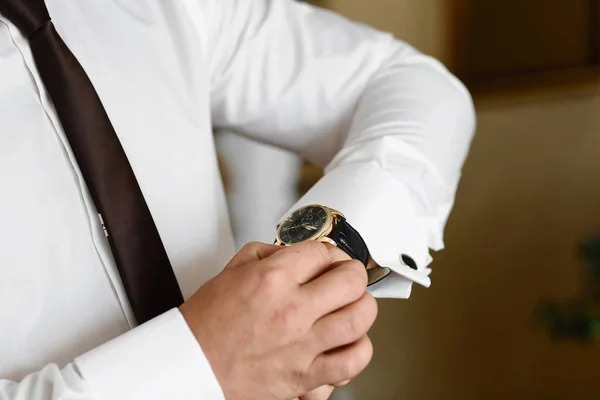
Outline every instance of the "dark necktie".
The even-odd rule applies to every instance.
[[[61,123],[107,232],[109,242],[132,308],[138,323],[143,323],[170,309],[183,304],[183,298],[162,242],[134,174],[114,129],[92,84],[82,67],[58,34],[50,18],[44,0],[0,0],[0,12],[18,27],[29,40],[38,71],[53,102]]]

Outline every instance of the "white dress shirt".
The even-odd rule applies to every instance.
[[[307,5],[288,0],[46,0],[58,31],[90,76],[125,149],[161,235],[185,298],[226,266],[234,247],[212,136],[212,128],[225,128],[295,152],[304,158],[327,165],[326,176],[297,204],[320,203],[341,210],[364,238],[376,262],[391,267],[395,273],[371,290],[377,296],[408,298],[412,281],[428,286],[429,249],[442,249],[442,234],[474,128],[474,112],[468,92],[441,64],[388,35]],[[198,343],[176,309],[137,328],[97,214],[54,109],[41,82],[27,41],[5,17],[0,18],[0,400],[108,400],[223,399],[223,394]],[[401,254],[411,255],[419,267],[415,271],[402,263]]]

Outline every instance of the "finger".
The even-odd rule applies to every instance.
[[[331,352],[325,353],[316,358],[310,368],[310,379],[313,379],[312,385],[318,386],[335,384],[335,382],[341,382],[353,379],[364,370],[371,360],[373,353],[373,348],[370,339],[366,335],[357,341],[349,345]]]
[[[332,263],[335,262],[351,260],[352,259],[347,253],[340,249],[336,247],[333,247],[328,249],[331,257]]]
[[[314,318],[317,319],[329,313],[339,309],[361,298],[366,291],[367,281],[367,274],[365,269],[360,261],[355,260],[351,260],[334,264],[334,268],[329,270],[321,276],[302,286],[301,291],[302,295],[307,303],[311,304],[311,308],[314,312]]]
[[[299,400],[328,400],[331,395],[334,389],[334,387],[329,385],[325,385],[318,388],[302,396],[300,396]]]
[[[346,345],[355,342],[364,336],[372,326],[377,316],[378,308],[376,300],[369,293],[364,293],[363,297],[357,301],[333,313],[327,315],[317,321],[311,330],[311,336],[316,347],[314,350],[318,353],[326,352]]]
[[[322,269],[319,276],[314,275],[312,279],[316,279],[316,278],[332,269],[333,269],[340,265],[338,264],[343,261],[347,261],[353,259],[349,255],[342,250],[331,245],[326,242],[322,243],[327,247],[330,258],[330,265],[327,267]]]
[[[267,262],[273,266],[287,268],[295,282],[300,285],[307,282],[320,275],[331,267],[331,257],[325,245],[319,242],[313,241],[306,241],[285,248],[266,259]]]
[[[342,250],[333,246],[326,242],[322,243],[327,247],[330,258],[330,265],[320,270],[319,275],[313,275],[312,280],[317,278],[321,275],[339,266],[339,263],[343,261],[348,261],[352,259],[349,255]]]
[[[243,246],[243,247],[231,260],[226,267],[227,269],[236,268],[248,264],[252,262],[261,260],[271,256],[285,247],[256,242],[250,242]]]

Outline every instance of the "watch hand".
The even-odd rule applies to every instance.
[[[283,229],[283,231],[285,231],[297,228],[303,225],[293,225],[295,226],[291,226]]]
[[[305,229],[310,230],[317,230],[317,228],[311,225],[302,224],[304,225],[302,225]]]

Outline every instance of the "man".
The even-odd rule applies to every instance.
[[[372,350],[366,333],[376,317],[376,306],[372,296],[407,298],[413,281],[428,286],[428,249],[441,249],[443,226],[449,212],[474,127],[474,112],[466,89],[437,62],[388,35],[292,0],[139,0],[67,1],[43,0],[0,0],[0,349],[0,400],[262,399],[326,399],[332,388],[354,378],[369,362]],[[283,221],[278,241],[291,247],[251,243],[231,259],[233,243],[211,135],[212,128],[224,128],[294,151],[310,161],[328,165],[326,175],[293,209],[302,209]],[[334,239],[303,240],[305,233],[325,229],[313,224],[322,214],[329,228],[343,226]],[[365,291],[367,262],[390,268],[394,272]]]

